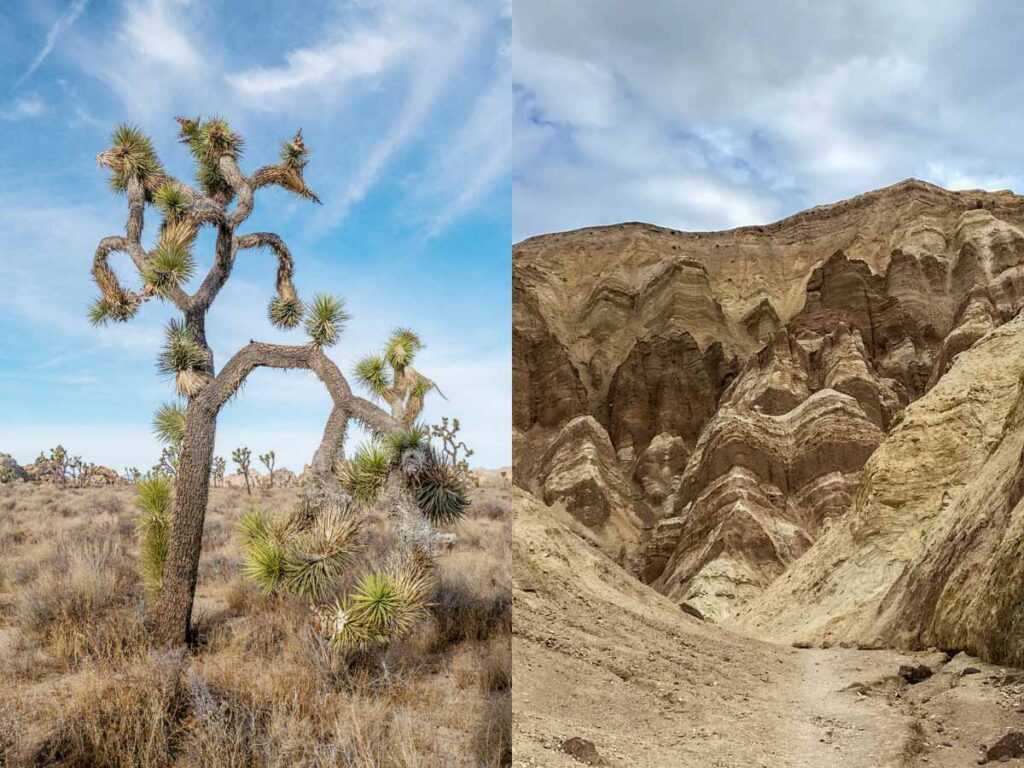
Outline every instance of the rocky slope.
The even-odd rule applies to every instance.
[[[513,248],[515,482],[576,517],[599,547],[675,601],[714,620],[735,620],[770,636],[833,642],[927,644],[976,649],[992,658],[1018,658],[998,637],[1017,625],[1024,575],[1008,565],[1024,542],[1022,524],[1013,513],[1018,497],[1011,435],[1019,369],[1014,317],[1024,302],[1024,200],[1008,192],[951,192],[913,180],[770,224],[717,233],[683,233],[637,223],[532,238]],[[990,481],[971,491],[987,468]]]

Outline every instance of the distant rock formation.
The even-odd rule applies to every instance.
[[[24,481],[28,479],[26,472],[11,455],[4,453],[0,453],[0,478],[3,482]]]
[[[1009,192],[950,192],[914,179],[836,204],[812,209],[771,225],[711,233],[684,233],[638,223],[532,237],[513,250],[514,480],[546,503],[561,506],[594,533],[595,542],[677,603],[686,603],[712,621],[736,621],[770,636],[825,642],[932,644],[973,650],[990,658],[1017,658],[1004,632],[1022,620],[1010,593],[1024,594],[1024,569],[1005,563],[1024,550],[1024,527],[1012,513],[1023,492],[1013,485],[1021,452],[1010,437],[1023,356],[1013,343],[1024,295],[1024,199]],[[977,475],[988,467],[992,473],[983,489]]]

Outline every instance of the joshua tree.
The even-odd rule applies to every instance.
[[[50,454],[47,458],[42,451],[36,461],[36,465],[40,467],[46,467],[50,473],[54,476],[54,480],[64,487],[67,482],[68,467],[69,457],[66,450],[62,445],[59,445],[50,450]]]
[[[274,470],[276,457],[274,451],[270,451],[267,453],[259,456],[259,460],[268,469],[268,480],[267,487],[273,488],[274,482]]]
[[[222,486],[226,469],[226,462],[224,458],[219,456],[212,459],[211,472],[211,478],[215,486]]]
[[[251,495],[250,471],[251,453],[249,449],[244,446],[234,450],[232,454],[232,460],[238,466],[240,471],[244,478],[246,486],[247,494]]]
[[[68,477],[73,485],[79,485],[83,467],[83,462],[80,456],[73,456],[68,458],[66,464]]]
[[[446,462],[460,473],[464,479],[469,479],[472,475],[467,459],[475,454],[464,441],[459,440],[460,422],[457,418],[442,417],[441,423],[430,427],[431,436],[440,440],[442,453]],[[462,456],[458,456],[461,450]]]
[[[349,420],[354,418],[374,435],[383,436],[400,430],[406,417],[395,418],[367,400],[354,396],[344,376],[323,350],[337,342],[347,317],[342,300],[319,294],[307,305],[301,301],[292,282],[293,262],[289,248],[279,236],[269,232],[239,233],[252,211],[256,191],[274,184],[307,200],[319,202],[303,178],[308,156],[301,130],[283,144],[279,163],[263,166],[247,177],[238,166],[244,140],[224,121],[179,118],[181,140],[190,149],[197,167],[198,189],[169,175],[148,138],[137,128],[122,125],[113,132],[111,148],[101,153],[96,161],[111,172],[111,188],[126,196],[128,212],[124,235],[106,236],[97,247],[91,271],[101,293],[89,312],[94,324],[128,321],[151,299],[169,302],[181,315],[167,326],[165,343],[158,368],[173,379],[182,402],[166,406],[166,419],[158,414],[157,431],[168,429],[180,449],[165,567],[152,614],[152,631],[157,642],[180,645],[188,639],[210,480],[217,417],[224,404],[237,393],[251,371],[259,367],[312,369],[331,394],[333,407],[314,458],[306,500],[341,499],[343,493],[333,472]],[[308,343],[289,345],[250,342],[218,369],[206,336],[207,313],[231,274],[237,257],[268,249],[277,260],[276,293],[267,307],[270,321],[279,328],[292,329],[304,322]],[[430,383],[408,373],[408,352],[420,348],[418,338],[400,334],[389,361],[398,381],[390,382],[409,399],[420,402]],[[200,228],[209,227],[216,233],[212,265],[193,294],[185,290],[197,267],[192,250]],[[421,447],[407,450],[393,462],[391,474],[410,484],[425,460]],[[108,262],[113,254],[127,254],[142,283],[138,288],[126,287]],[[147,205],[162,215],[155,246],[148,251],[141,242]],[[412,516],[407,492],[391,505]]]
[[[168,445],[163,448],[158,463],[152,467],[152,475],[163,475],[169,477],[175,477],[178,469],[180,448],[176,445]]]
[[[411,367],[414,358],[424,345],[417,334],[406,328],[400,328],[393,331],[383,352],[366,356],[359,360],[354,371],[355,378],[375,399],[384,401],[390,408],[392,417],[405,427],[411,427],[422,411],[426,394],[437,387],[432,381]]]

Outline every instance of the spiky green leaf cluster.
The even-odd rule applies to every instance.
[[[242,573],[245,578],[257,584],[264,595],[271,595],[278,587],[284,578],[287,558],[286,546],[281,531],[271,524],[264,511],[253,508],[243,515],[238,524],[238,529],[242,539],[243,555]]]
[[[282,142],[279,157],[284,165],[295,170],[300,171],[304,168],[308,161],[308,151],[302,138],[302,132],[300,128],[293,139]]]
[[[362,445],[357,448],[349,465],[345,481],[346,488],[357,502],[368,504],[378,499],[387,483],[388,476],[391,470],[393,454],[378,442],[371,442]]]
[[[190,119],[178,117],[181,141],[188,145],[195,159],[201,164],[214,167],[221,156],[239,157],[244,149],[244,138],[232,130],[225,119],[215,117],[204,121],[201,117]]]
[[[112,171],[110,182],[112,188],[118,192],[126,192],[130,179],[136,178],[144,182],[148,179],[162,173],[162,167],[149,137],[139,128],[124,123],[116,127],[111,136],[111,149],[100,155],[100,161]]]
[[[268,595],[279,589],[313,600],[321,600],[326,596],[345,570],[353,564],[359,548],[360,523],[358,519],[336,512],[323,512],[309,528],[302,529],[294,523],[294,518],[275,523],[261,510],[253,508],[242,515],[237,525],[244,557],[242,570],[244,577],[260,586],[262,592]]]
[[[416,423],[406,428],[388,434],[381,441],[385,450],[393,459],[399,457],[405,450],[414,449],[423,449],[427,447],[430,436],[429,429],[425,425]]]
[[[120,302],[112,302],[102,297],[95,300],[90,307],[88,315],[90,323],[96,326],[105,325],[108,321],[125,322],[135,316],[139,309],[141,303],[134,294],[125,294],[124,300]]]
[[[195,175],[197,183],[204,194],[214,198],[223,197],[226,201],[232,198],[234,191],[215,165],[198,163]]]
[[[342,299],[326,294],[316,294],[308,309],[304,328],[314,344],[321,347],[334,345],[339,338],[345,323],[351,316],[344,310],[344,303]]]
[[[180,185],[172,181],[167,181],[159,186],[153,194],[153,203],[170,221],[182,216],[187,209],[189,199]]]
[[[423,348],[423,343],[419,336],[409,328],[397,328],[392,334],[385,349],[385,356],[389,364],[396,369],[401,369],[410,365],[418,352]]]
[[[194,339],[183,321],[171,319],[165,327],[166,340],[157,361],[157,369],[162,375],[175,377],[177,394],[184,397],[194,394],[203,386],[207,377],[203,370],[207,362],[206,352]]]
[[[350,594],[322,612],[320,619],[321,625],[330,637],[332,648],[341,653],[365,650],[384,645],[407,635],[415,624],[426,615],[429,604],[430,581],[424,574],[410,570],[396,571],[371,571],[362,576]]]
[[[297,536],[290,546],[286,566],[286,584],[289,591],[302,597],[317,601],[322,600],[344,572],[354,564],[356,555],[360,548],[359,539],[361,528],[359,518],[334,512],[322,512],[309,529]]]
[[[234,193],[230,185],[219,170],[218,163],[221,156],[239,157],[245,144],[243,138],[232,130],[225,120],[218,118],[214,118],[204,121],[201,116],[192,119],[179,117],[181,143],[187,144],[197,163],[196,179],[204,194],[216,198],[230,199]]]
[[[469,497],[462,476],[457,467],[445,461],[432,447],[427,450],[422,467],[414,480],[413,489],[417,505],[425,517],[434,525],[443,525],[456,523],[462,519],[470,503]]]
[[[150,597],[158,595],[162,584],[164,571],[168,553],[173,496],[171,480],[167,476],[157,475],[138,482],[136,504],[138,511],[136,530],[139,542],[139,570],[145,588]]]
[[[268,306],[268,316],[271,323],[276,327],[282,329],[290,329],[296,327],[302,320],[305,310],[303,303],[298,298],[286,299],[275,297]]]
[[[189,249],[174,243],[160,243],[153,251],[143,270],[143,279],[159,293],[166,293],[170,288],[180,286],[186,283],[193,277],[196,267],[194,259]]]
[[[180,403],[164,403],[159,407],[154,415],[153,424],[154,433],[161,442],[171,446],[179,445],[184,441],[186,425],[186,410]]]
[[[370,354],[365,356],[358,361],[354,370],[354,376],[358,383],[365,387],[375,398],[381,399],[387,397],[392,385],[392,379],[385,360],[383,356]]]

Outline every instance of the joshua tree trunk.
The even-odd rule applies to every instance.
[[[152,629],[155,640],[161,644],[176,645],[190,640],[191,620],[209,489],[211,464],[214,449],[217,411],[210,412],[204,403],[194,400],[188,407],[185,436],[182,446],[175,483],[174,520],[174,535],[170,538],[167,558],[157,611],[154,616]]]

